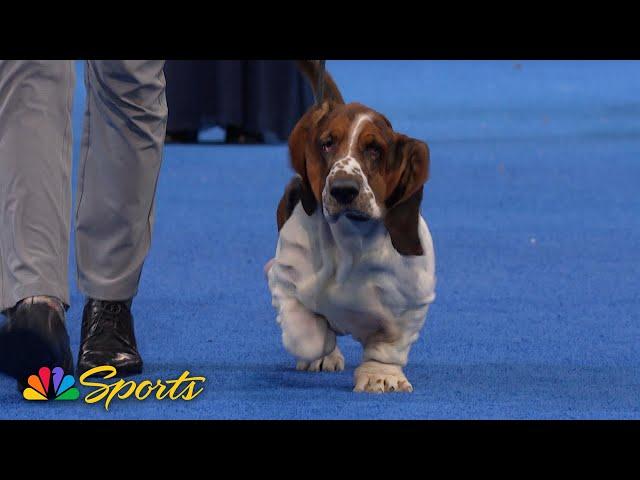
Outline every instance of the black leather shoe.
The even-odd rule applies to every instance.
[[[92,368],[105,365],[114,366],[117,370],[117,375],[122,376],[140,373],[142,369],[143,363],[138,351],[134,331],[133,318],[126,302],[122,301],[108,301],[89,299],[84,307],[82,323],[81,343],[78,361],[78,376]]]
[[[199,143],[198,134],[199,132],[196,130],[180,130],[178,131],[167,131],[165,137],[165,144],[195,144]]]
[[[52,369],[59,366],[63,368],[65,374],[73,375],[73,359],[70,347],[69,337],[65,326],[64,317],[54,308],[46,303],[24,301],[12,309],[6,312],[7,319],[0,327],[0,372],[9,375],[18,380],[18,388],[23,391],[26,386],[29,375],[36,374],[41,367],[47,366]]]

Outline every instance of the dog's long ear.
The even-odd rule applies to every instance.
[[[299,120],[289,137],[289,148],[292,167],[301,178],[300,193],[300,199],[306,214],[311,215],[316,211],[318,201],[314,195],[309,176],[308,162],[310,157],[318,154],[310,149],[315,148],[314,139],[315,130],[318,124],[324,116],[328,113],[332,106],[331,102],[324,102],[322,105],[313,107]]]
[[[301,199],[302,183],[301,176],[297,175],[291,179],[284,192],[278,205],[276,216],[278,232],[280,231],[286,222],[291,216],[296,206]]]
[[[402,255],[424,255],[418,232],[419,212],[423,191],[423,186],[429,176],[429,149],[426,143],[408,137],[404,135],[396,134],[392,156],[387,165],[387,177],[390,181],[389,190],[390,194],[385,201],[387,212],[385,219],[385,225],[390,235],[393,246]]]

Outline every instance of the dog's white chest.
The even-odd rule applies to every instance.
[[[311,216],[306,215],[301,205],[297,205],[293,213],[281,230],[274,265],[267,274],[275,308],[292,296],[308,309],[324,316],[335,331],[341,334],[351,334],[358,339],[377,331],[412,330],[421,328],[428,306],[435,299],[435,263],[431,236],[424,220],[420,218],[419,233],[424,252],[423,256],[402,256],[393,247],[389,236],[382,225],[373,226],[365,235],[351,234],[350,228],[363,228],[344,219],[344,224],[329,226],[318,210]]]

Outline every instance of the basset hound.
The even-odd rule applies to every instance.
[[[266,264],[265,269],[285,348],[297,359],[297,369],[311,371],[338,371],[344,369],[344,358],[336,343],[336,335],[350,334],[364,346],[362,362],[355,370],[354,392],[410,392],[414,389],[403,372],[411,346],[417,340],[429,307],[435,298],[435,259],[431,235],[420,210],[424,184],[429,176],[429,149],[425,143],[395,132],[385,116],[359,103],[345,104],[332,78],[326,73],[326,101],[311,108],[299,121],[290,135],[289,148],[292,166],[297,174],[288,185],[277,209],[278,240],[275,257]],[[319,71],[316,61],[299,61],[299,66],[314,85]]]

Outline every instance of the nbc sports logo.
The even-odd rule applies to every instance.
[[[164,381],[159,379],[154,383],[150,380],[144,380],[138,383],[132,380],[115,379],[113,382],[87,381],[91,377],[101,373],[103,379],[110,379],[117,376],[117,369],[112,366],[98,366],[83,373],[79,379],[79,383],[86,387],[96,387],[93,391],[89,392],[84,398],[85,403],[90,404],[104,400],[105,410],[109,410],[109,405],[114,398],[121,400],[132,397],[138,400],[144,400],[153,394],[157,400],[168,399],[172,401],[181,399],[189,402],[202,393],[203,388],[197,388],[199,382],[205,382],[207,378],[200,376],[190,376],[190,371],[185,371],[178,378]],[[28,385],[23,392],[23,398],[28,401],[67,400],[79,400],[80,392],[75,386],[75,378],[71,375],[66,375],[61,367],[51,369],[45,366],[40,368],[37,375],[30,375],[27,381]]]
[[[51,370],[47,367],[43,367],[39,369],[38,375],[31,375],[28,379],[28,386],[23,392],[24,399],[29,400],[77,400],[79,397],[79,390],[74,387],[75,380],[72,375],[64,375],[64,370],[60,367],[56,367]]]

